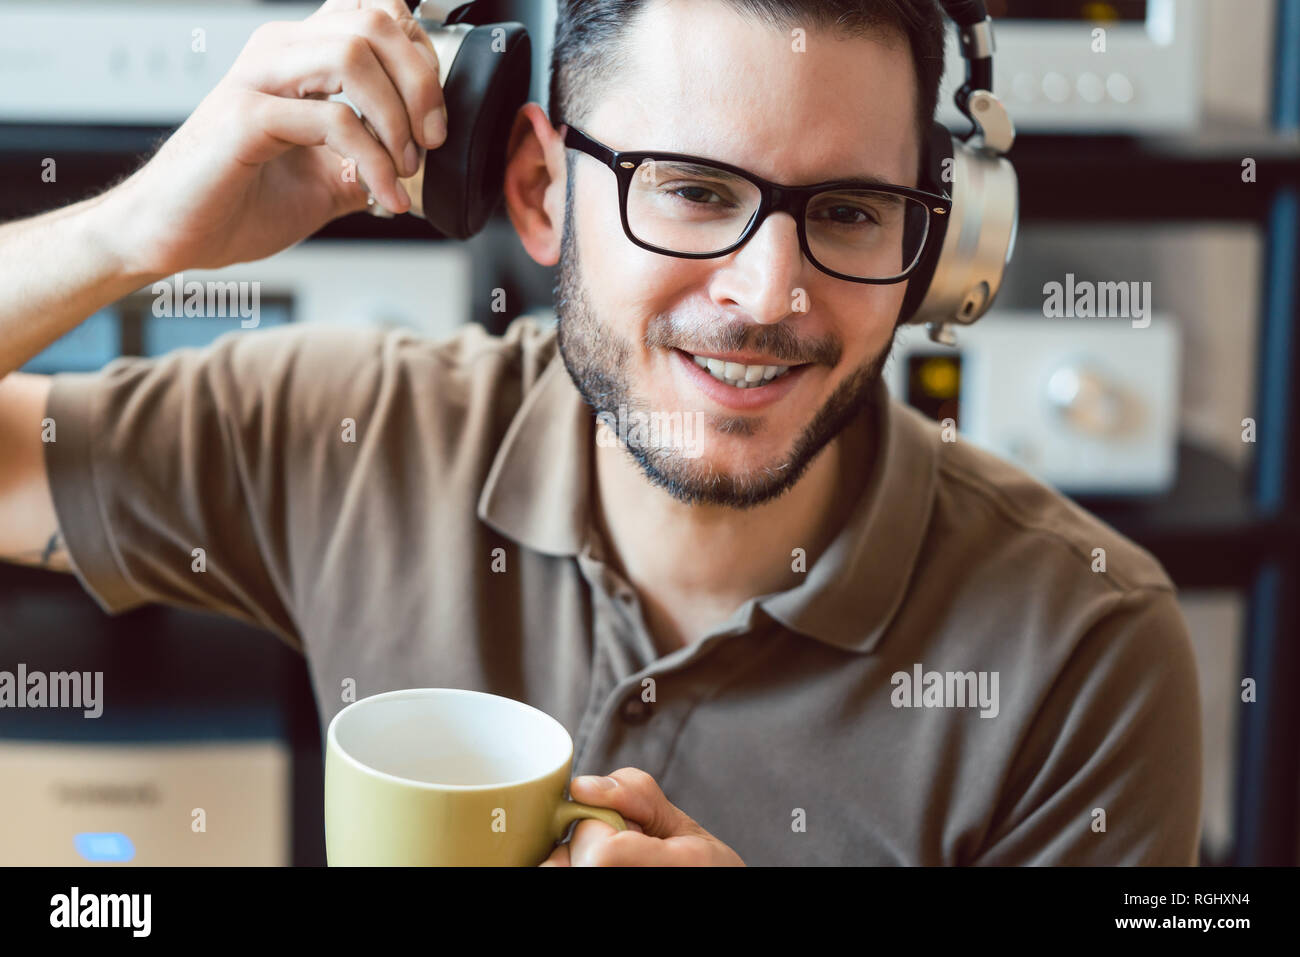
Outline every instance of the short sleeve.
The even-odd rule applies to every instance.
[[[181,349],[158,358],[118,358],[96,373],[54,375],[45,415],[53,421],[55,441],[45,444],[47,472],[60,530],[77,578],[108,614],[153,602],[223,614],[266,628],[301,650],[296,618],[293,555],[312,549],[311,535],[337,505],[346,470],[338,450],[345,418],[364,421],[377,400],[382,331],[306,324],[259,332],[231,332],[204,349]]]
[[[1194,651],[1174,593],[1167,589],[1137,589],[1123,596],[1113,611],[1083,636],[1044,700],[1017,753],[995,818],[996,823],[974,863],[990,865],[1196,865],[1201,831],[1202,749],[1201,712]]]

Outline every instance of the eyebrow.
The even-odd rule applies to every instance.
[[[656,166],[667,168],[677,172],[716,176],[720,174],[726,176],[737,176],[738,174],[702,162],[697,163],[673,159],[655,159]]]
[[[861,186],[865,188],[870,188],[887,186],[892,187],[900,185],[889,179],[871,175],[837,177],[822,181]]]
[[[739,175],[710,164],[706,157],[697,162],[665,158],[656,160],[656,164],[683,173],[693,173],[701,175],[714,175],[721,174],[732,177]],[[880,187],[892,187],[898,185],[887,179],[869,174],[868,175],[846,176],[828,178],[799,188],[826,183],[838,183],[844,188],[859,187],[869,189]]]

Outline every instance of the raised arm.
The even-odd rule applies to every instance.
[[[404,212],[410,205],[397,177],[414,174],[421,149],[439,147],[445,138],[446,122],[436,54],[401,0],[330,0],[305,21],[269,23],[256,30],[234,65],[186,121],[136,174],[101,195],[40,216],[0,226],[0,535],[0,559],[66,570],[45,465],[47,378],[15,373],[23,364],[96,311],[142,287],[187,268],[212,268],[264,258],[309,236],[332,219],[367,206],[367,183],[386,208]],[[362,111],[376,132],[373,136],[349,106],[326,98],[341,91]]]

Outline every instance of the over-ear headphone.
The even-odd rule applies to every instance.
[[[430,38],[440,65],[439,79],[448,113],[448,135],[441,147],[425,153],[416,175],[401,180],[412,199],[411,213],[423,217],[448,238],[465,240],[480,232],[502,197],[507,144],[515,116],[528,97],[532,63],[530,38],[524,25],[517,22],[482,22],[479,18],[487,14],[484,3],[468,2],[446,11],[446,4],[426,0],[413,11],[418,23]],[[372,199],[371,212],[382,217],[393,215]]]
[[[957,108],[972,122],[972,129],[960,138],[935,121],[924,144],[919,186],[952,199],[949,216],[931,216],[931,236],[909,283],[898,322],[928,325],[932,339],[949,344],[955,342],[952,324],[972,324],[992,306],[1014,248],[1018,221],[1018,181],[1012,164],[1004,156],[1014,142],[1014,127],[1004,106],[992,93],[992,25],[982,0],[938,0],[958,29],[961,53],[967,64],[966,80],[955,96]],[[443,146],[428,153],[416,176],[403,180],[413,200],[411,212],[424,218],[449,238],[466,239],[480,231],[501,199],[506,147],[515,115],[527,99],[531,69],[531,47],[526,28],[518,22],[483,22],[485,4],[469,1],[445,13],[442,4],[424,0],[414,14],[431,39],[440,63],[440,79],[448,111],[448,137]],[[379,215],[392,215],[376,205],[371,210]]]
[[[954,136],[943,124],[933,122],[924,150],[920,176],[923,187],[953,200],[949,216],[931,216],[931,230],[923,256],[910,279],[898,322],[928,325],[931,339],[949,345],[956,344],[951,324],[972,324],[989,309],[1000,287],[1004,271],[1013,253],[1018,228],[1018,182],[1012,163],[1004,157],[1014,143],[1015,129],[1003,104],[992,94],[993,31],[982,0],[939,0],[942,7],[957,26],[961,52],[967,67],[965,83],[957,90],[954,102],[973,127],[964,137]]]

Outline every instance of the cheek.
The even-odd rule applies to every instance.
[[[588,297],[599,321],[628,339],[640,339],[655,316],[670,313],[701,281],[701,267],[697,263],[660,255],[633,245],[622,231],[616,207],[582,224],[579,247],[583,279]],[[612,217],[612,228],[606,217]]]
[[[887,347],[894,334],[894,328],[907,288],[906,282],[888,285],[862,285],[860,290],[827,303],[827,314],[835,317],[837,334],[845,350],[844,363],[851,366],[859,365],[865,357],[874,357]]]

